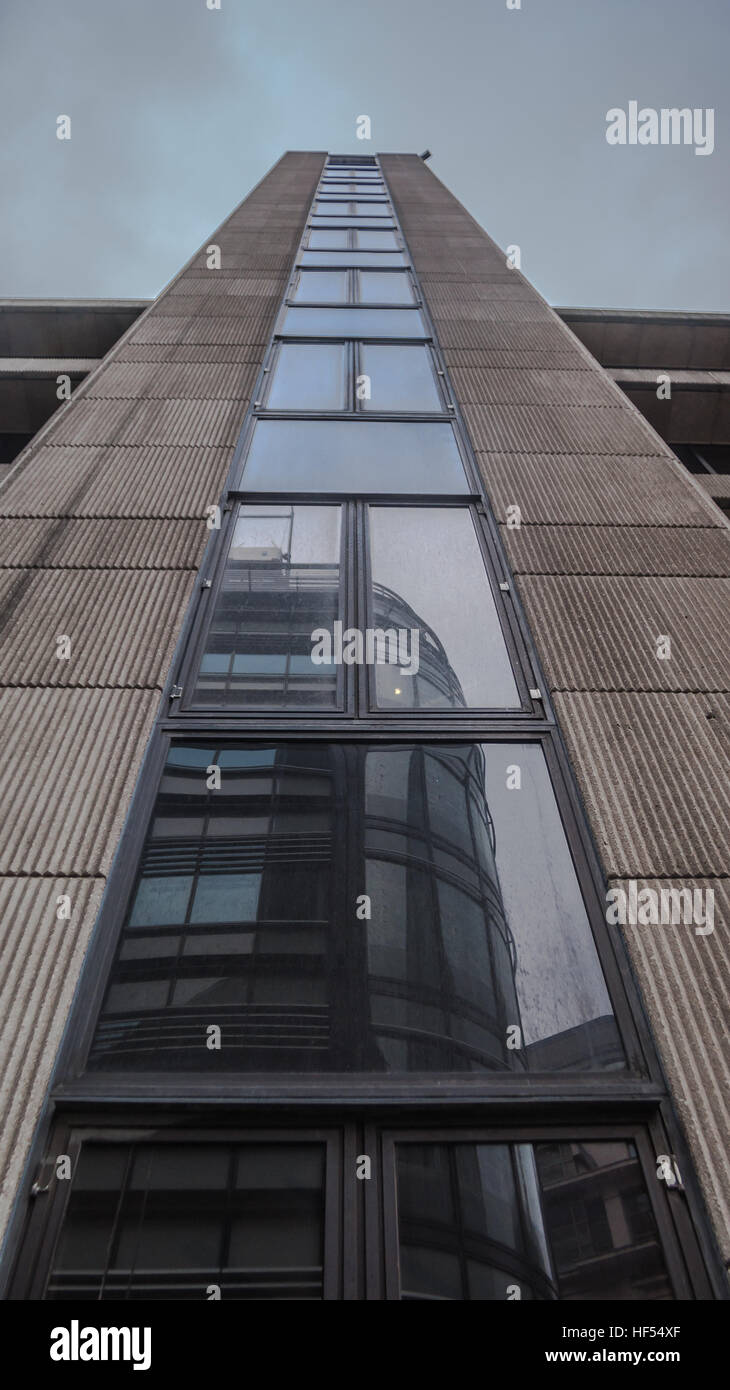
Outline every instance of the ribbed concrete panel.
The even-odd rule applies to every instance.
[[[452,367],[450,373],[459,401],[464,405],[502,404],[553,405],[601,406],[615,408],[617,404],[616,394],[600,374],[589,370],[534,370],[521,365],[516,369],[487,369]]]
[[[530,454],[480,453],[477,460],[498,519],[507,521],[506,508],[515,504],[520,507],[523,521],[534,523],[613,525],[714,527],[723,524],[715,508],[683,481],[679,466],[668,459],[644,456],[626,457]]]
[[[189,271],[169,289],[169,302],[173,302],[179,297],[186,299],[192,296],[203,297],[210,294],[235,300],[245,297],[254,298],[264,296],[269,300],[273,297],[281,297],[282,287],[282,276],[255,274],[219,277],[219,271],[208,271],[206,275]],[[188,312],[188,307],[186,303],[184,312]]]
[[[552,322],[552,314],[549,308],[533,296],[531,300],[475,299],[473,289],[469,301],[461,297],[456,292],[456,286],[443,286],[440,296],[431,286],[427,296],[432,316],[439,327],[452,321],[474,321],[480,323],[490,323],[526,324]]]
[[[242,372],[246,366],[260,366],[262,354],[260,345],[198,344],[193,343],[171,344],[137,344],[127,343],[120,348],[112,365],[127,363],[201,364],[203,368],[210,365],[226,364],[239,368]]]
[[[712,498],[730,498],[730,475],[722,475],[718,474],[708,475],[699,474],[695,476],[697,482]]]
[[[109,444],[151,446],[159,445],[206,446],[235,445],[245,414],[245,406],[241,400],[117,400],[109,401],[96,399],[78,402],[76,411],[60,423],[54,437],[59,445],[72,443],[77,446]]]
[[[0,491],[0,591],[11,610],[0,638],[2,668],[13,687],[0,690],[0,718],[8,749],[0,771],[0,796],[5,813],[0,834],[0,874],[19,876],[0,888],[0,953],[0,1007],[7,1026],[1,1113],[0,1170],[5,1164],[5,1184],[0,1202],[0,1231],[4,1225],[38,1116],[99,899],[102,878],[111,863],[159,702],[159,695],[209,533],[204,524],[205,507],[217,503],[324,156],[304,154],[287,156],[230,220],[206,239],[222,247],[224,270],[207,273],[205,254],[148,310],[23,455]],[[59,923],[48,907],[66,887],[64,875],[79,875],[67,888],[74,902],[71,922]],[[66,630],[72,638],[71,662],[55,661],[57,632]],[[45,683],[20,689],[22,680]],[[64,681],[88,683],[64,689]]]
[[[220,399],[247,401],[258,372],[258,364],[216,363],[187,363],[179,362],[167,364],[118,361],[111,363],[87,392],[86,399],[100,398],[173,399],[203,399],[209,401]]]
[[[464,413],[474,446],[477,451],[541,452],[640,455],[655,454],[660,450],[653,435],[620,407],[600,409],[586,406],[464,405]]]
[[[25,1162],[85,952],[102,896],[103,878],[1,878],[0,883],[0,1055],[4,1058],[0,1085],[0,1230],[5,1226]],[[58,920],[59,897],[69,897],[70,917]]]
[[[586,359],[576,351],[566,348],[556,351],[532,351],[526,350],[518,352],[500,348],[480,349],[444,348],[444,359],[449,368],[462,367],[474,369],[481,368],[492,368],[504,371],[511,371],[515,369],[534,369],[539,371],[558,369],[586,372]]]
[[[689,914],[681,899],[675,914],[680,920],[672,924],[671,899],[667,900],[669,922],[663,925],[625,925],[621,928],[649,1010],[656,1023],[662,1061],[691,1144],[717,1230],[724,1234],[722,1254],[730,1257],[730,1203],[727,1192],[727,1135],[730,1130],[730,1037],[727,1026],[727,1001],[730,990],[730,898],[727,879],[639,880],[635,883],[637,895],[650,888],[661,911],[661,890],[680,889],[698,893],[699,918],[704,919],[708,903],[714,901],[714,922],[685,920]],[[627,905],[631,885],[625,880],[611,880],[609,887],[625,892]],[[645,897],[636,900],[650,906],[653,900]],[[715,929],[704,934],[710,924]]]
[[[457,349],[502,349],[520,352],[560,350],[562,340],[559,329],[551,323],[530,323],[479,322],[460,318],[436,323],[439,342],[444,348]]]
[[[51,515],[111,517],[203,517],[206,506],[217,504],[234,448],[132,447],[47,447],[36,454],[7,490],[0,491],[0,515],[21,517]]]
[[[551,690],[729,691],[730,675],[727,654],[730,649],[730,584],[726,579],[592,576],[522,576],[518,584],[530,623],[542,634],[541,654]],[[658,643],[670,656],[658,659]]]
[[[730,533],[721,528],[703,531],[699,544],[696,530],[692,528],[611,526],[559,526],[523,524],[518,528],[503,525],[502,534],[513,572],[517,574],[696,575],[730,576]]]
[[[0,856],[0,873],[98,875],[109,868],[159,700],[159,692],[110,690],[19,689],[0,691],[0,725],[4,731],[7,752],[0,770],[0,801],[13,812],[5,819]]]
[[[273,314],[280,301],[273,303],[262,300],[259,307],[227,317],[217,313],[206,316],[195,314],[191,317],[159,314],[144,319],[130,341],[141,344],[146,343],[170,344],[177,343],[222,344],[234,344],[238,345],[265,344],[270,334]]]
[[[460,404],[479,452],[477,459],[495,510],[504,523],[508,507],[520,506],[522,526],[502,531],[549,684],[568,687],[553,698],[605,869],[620,876],[728,874],[727,760],[719,729],[728,697],[709,693],[657,693],[655,685],[713,686],[728,679],[721,659],[724,613],[717,598],[722,585],[713,575],[727,573],[727,531],[718,507],[702,498],[714,482],[690,478],[647,424],[613,393],[599,371],[536,294],[535,322],[527,299],[483,278],[498,273],[499,251],[462,209],[459,231],[450,222],[448,246],[424,234],[435,229],[429,197],[445,212],[444,189],[415,156],[385,156],[383,163]],[[723,1250],[730,1251],[730,1190],[727,1165],[729,1064],[726,1044],[720,1042],[721,1004],[726,1008],[729,954],[726,931],[704,940],[684,926],[625,930],[654,1031]],[[642,338],[628,345],[621,337],[628,325],[615,322],[597,344],[577,325],[581,337],[604,361],[691,368],[694,331],[677,324],[671,365],[658,352],[657,329],[628,327]],[[673,637],[673,664],[657,662],[648,643],[664,626]],[[642,686],[642,693],[588,693],[586,685]],[[506,305],[512,321],[500,321]]]
[[[3,570],[0,574],[0,686],[56,686],[161,689],[174,650],[178,615],[190,598],[195,576],[189,571],[50,570]],[[69,659],[58,659],[57,643],[60,633],[68,637],[70,646]]]
[[[21,526],[11,518],[0,520],[0,567],[124,569],[181,570],[196,569],[210,533],[202,520],[130,520],[110,519],[26,518]]]
[[[609,877],[698,876],[715,877],[727,873],[727,827],[730,810],[730,763],[727,750],[728,697],[723,695],[566,693],[554,695],[554,702],[580,784],[605,872]]]
[[[219,291],[210,289],[203,293],[192,294],[188,297],[179,296],[174,300],[170,299],[167,306],[174,317],[188,316],[189,328],[183,336],[184,341],[198,341],[194,331],[199,322],[212,319],[219,320],[227,333],[231,331],[230,320],[236,320],[240,333],[233,341],[238,342],[245,341],[246,330],[251,329],[251,341],[258,337],[262,325],[268,325],[271,311],[279,307],[282,292],[275,296],[250,296],[238,298],[225,293],[222,286]],[[139,341],[145,341],[145,336],[141,328]]]

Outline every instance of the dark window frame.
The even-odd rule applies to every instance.
[[[293,343],[298,346],[320,346],[324,340],[303,338],[291,339],[276,338],[268,354],[263,368],[264,382],[261,395],[254,400],[253,409],[257,418],[298,418],[341,419],[357,416],[387,420],[453,420],[453,414],[448,407],[443,381],[431,344],[428,340],[417,341],[362,339],[344,337],[340,339],[326,339],[328,343],[344,346],[346,353],[346,381],[345,390],[346,404],[343,410],[328,410],[316,407],[309,411],[296,407],[289,409],[279,406],[268,406],[281,348]],[[365,410],[356,396],[356,378],[362,374],[361,349],[363,345],[417,348],[423,352],[432,372],[436,391],[441,403],[441,408],[432,412],[384,411]]]
[[[509,585],[511,615],[542,693],[533,699],[531,716],[492,719],[486,731],[477,719],[424,720],[417,734],[425,742],[504,739],[537,740],[543,744],[566,834],[625,1048],[633,1036],[644,1065],[637,1076],[618,1080],[592,1073],[584,1080],[512,1090],[492,1083],[489,1089],[448,1087],[424,1095],[411,1087],[355,1086],[349,1075],[344,1094],[321,1085],[280,1092],[268,1075],[265,1097],[246,1081],[233,1096],[211,1085],[192,1094],[183,1077],[181,1085],[121,1087],[111,1093],[106,1075],[96,1088],[78,1073],[88,1027],[88,1007],[100,969],[111,967],[122,922],[118,902],[128,905],[123,886],[136,869],[170,739],[217,736],[272,739],[389,742],[416,742],[416,729],[401,719],[390,723],[379,714],[349,726],[347,720],[292,718],[279,731],[271,716],[226,721],[179,711],[173,700],[179,656],[201,625],[201,592],[206,572],[219,562],[224,531],[211,533],[201,568],[201,586],[187,614],[109,881],[52,1079],[48,1103],[32,1149],[9,1234],[4,1270],[8,1271],[16,1254],[40,1156],[67,1150],[55,1135],[68,1133],[74,1114],[104,1137],[110,1126],[180,1125],[183,1116],[201,1124],[202,1139],[215,1138],[211,1115],[227,1140],[243,1115],[278,1123],[280,1117],[341,1115],[344,1098],[350,1114],[363,1120],[344,1125],[344,1174],[352,1171],[357,1153],[378,1154],[383,1125],[376,1122],[378,1109],[393,1116],[400,1133],[412,1113],[420,1126],[432,1123],[441,1143],[457,1117],[473,1126],[471,1133],[493,1140],[511,1120],[508,1136],[545,1139],[616,1138],[645,1126],[655,1152],[675,1152],[686,1169],[687,1198],[678,1191],[663,1194],[678,1236],[677,1264],[690,1268],[696,1297],[727,1298],[727,1289],[691,1162],[668,1095],[652,1037],[620,934],[608,932],[603,911],[605,880],[566,751],[542,677],[536,647],[512,581],[497,523],[491,511],[457,400],[453,418],[464,439],[474,493],[468,500],[477,508],[498,579]],[[381,1183],[344,1186],[344,1298],[381,1297],[382,1259],[379,1243]],[[282,494],[249,497],[237,490],[242,444],[256,414],[250,405],[220,501],[225,514],[240,500],[282,502]],[[21,1246],[20,1267],[33,1269],[49,1237],[42,1184],[30,1222],[33,1238]],[[360,173],[383,174],[374,156],[333,156],[323,162],[322,177],[355,181]],[[347,230],[346,247],[323,255],[373,249],[356,246],[360,227],[311,216],[320,183],[303,224],[300,249],[308,249],[311,230]],[[364,1282],[352,1269],[347,1253],[356,1236],[356,1211],[362,1203],[366,1210],[365,1231],[369,1262]],[[367,231],[389,231],[419,284],[386,178],[381,180],[393,210],[392,226],[373,218]],[[426,304],[421,309],[432,351],[447,389],[450,382]],[[338,496],[304,494],[289,500],[338,501]],[[265,376],[261,370],[252,399],[260,397]],[[373,496],[368,501],[386,506],[393,499]],[[535,1122],[528,1131],[521,1129],[526,1114]],[[439,506],[455,499],[433,497]]]
[[[76,1026],[68,1031],[59,1060],[64,1096],[121,1097],[143,1090],[159,1099],[188,1096],[228,1098],[252,1088],[264,1087],[267,1095],[290,1101],[297,1095],[299,1073],[215,1073],[89,1072],[85,1069],[110,974],[138,878],[142,853],[154,812],[158,789],[171,745],[212,742],[214,747],[232,742],[263,746],[292,743],[423,745],[474,742],[482,743],[511,742],[510,735],[491,727],[469,733],[451,726],[447,734],[419,727],[385,734],[379,716],[376,731],[343,726],[338,729],[305,727],[274,732],[268,715],[265,732],[253,733],[228,727],[221,732],[221,720],[195,719],[197,730],[170,728],[156,747],[158,775],[136,797],[125,831],[124,853],[118,856],[87,959],[77,1001]],[[606,1102],[657,1094],[652,1075],[650,1044],[643,1019],[635,1014],[625,963],[605,922],[599,890],[580,852],[580,827],[570,801],[569,788],[547,730],[533,727],[514,734],[514,741],[541,745],[556,805],[628,1065],[623,1073],[590,1072],[561,1076],[554,1073],[512,1073],[439,1075],[437,1084],[432,1073],[409,1072],[406,1087],[408,1103],[432,1099],[434,1094],[461,1100],[478,1094],[482,1100],[537,1100],[562,1095],[604,1097]],[[307,1081],[318,1093],[341,1097],[404,1096],[404,1079],[361,1072],[311,1074]],[[345,921],[354,886],[337,875],[335,919]]]
[[[45,1135],[47,1160],[43,1188],[28,1212],[24,1241],[13,1263],[7,1297],[12,1301],[43,1298],[73,1184],[54,1178],[53,1155],[68,1153],[75,1171],[82,1144],[151,1143],[155,1144],[238,1143],[322,1144],[326,1145],[323,1237],[323,1296],[326,1301],[400,1301],[395,1153],[396,1144],[591,1142],[622,1140],[634,1143],[675,1299],[694,1300],[726,1297],[721,1286],[715,1286],[680,1193],[666,1189],[656,1178],[656,1155],[667,1148],[667,1137],[660,1118],[617,1113],[613,1120],[572,1120],[565,1114],[554,1119],[464,1115],[454,1119],[433,1106],[429,1118],[417,1117],[410,1123],[380,1111],[355,1111],[345,1118],[298,1107],[283,1124],[272,1123],[271,1113],[252,1112],[249,1107],[218,1113],[212,1125],[200,1110],[181,1116],[178,1111],[138,1105],[94,1114],[62,1101],[56,1119]],[[356,1161],[361,1153],[372,1157],[372,1179],[360,1182],[355,1176]]]

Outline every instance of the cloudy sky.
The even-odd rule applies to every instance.
[[[730,0],[521,0],[521,9],[508,9],[506,0],[385,0],[221,0],[219,12],[202,0],[0,0],[0,187],[0,297],[153,297],[287,148],[341,151],[433,150],[432,168],[500,245],[520,244],[523,270],[552,304],[730,311],[728,110]],[[715,150],[710,156],[696,155],[692,146],[608,146],[605,113],[633,100],[641,106],[714,108]],[[355,140],[356,116],[371,116],[372,143]],[[56,140],[56,117],[71,116],[71,141]]]

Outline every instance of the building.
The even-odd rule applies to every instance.
[[[417,156],[287,153],[151,306],[128,305],[129,326],[105,355],[60,341],[51,354],[17,332],[4,365],[7,402],[19,401],[30,376],[84,378],[12,463],[0,490],[5,824],[2,829],[3,1263],[7,1298],[725,1299],[730,1236],[727,1166],[727,789],[722,752],[728,529],[721,507],[727,472],[729,320],[551,309]],[[673,390],[657,397],[656,377],[667,372]]]

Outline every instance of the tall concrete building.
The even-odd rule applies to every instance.
[[[151,305],[9,306],[0,365],[7,475],[1,485],[3,822],[0,832],[3,1278],[9,1299],[724,1299],[730,1247],[728,1132],[727,770],[721,733],[726,710],[727,483],[730,326],[726,318],[552,310],[418,157],[287,153]],[[62,377],[75,388],[39,429]]]

